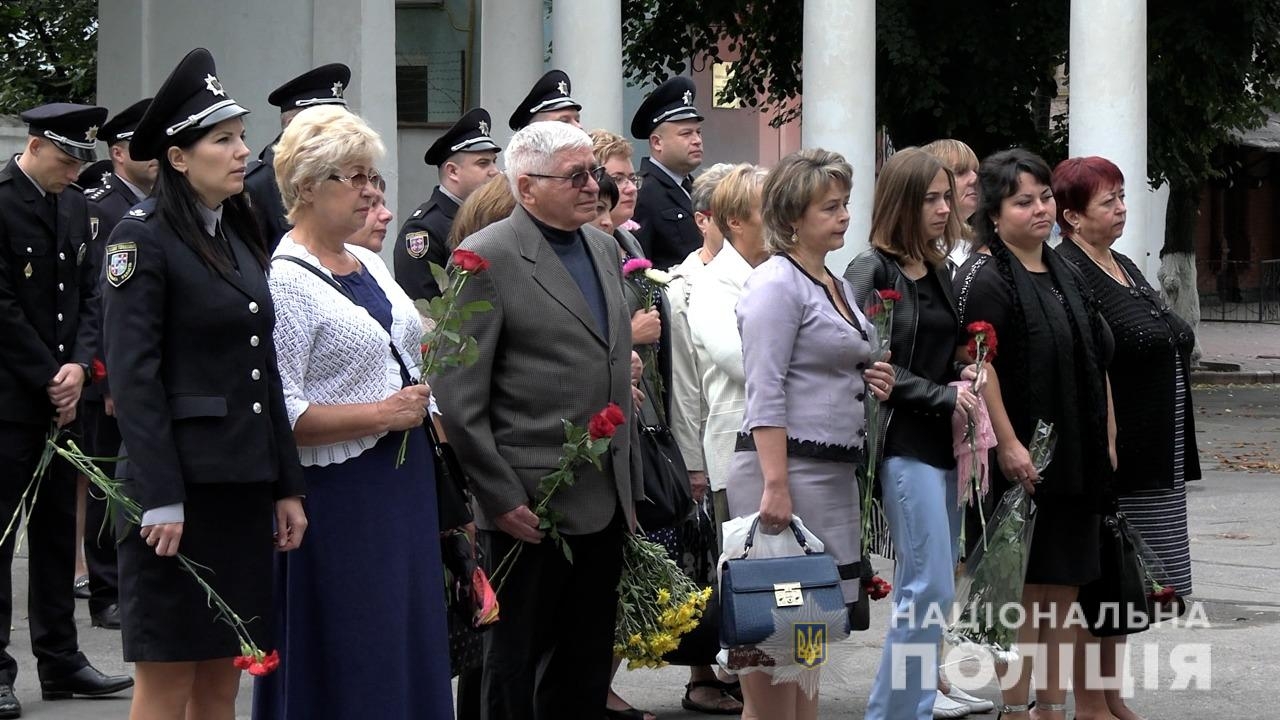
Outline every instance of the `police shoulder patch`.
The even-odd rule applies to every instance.
[[[423,214],[423,210],[421,208],[417,208],[411,215],[410,218],[415,218],[419,217]]]
[[[425,256],[430,242],[430,238],[428,232],[424,230],[408,233],[406,234],[405,239],[406,250],[409,255],[415,259],[419,259]]]
[[[132,242],[125,242],[109,245],[106,249],[106,274],[108,282],[114,287],[118,288],[131,278],[136,268],[137,260],[137,251],[136,244]]]

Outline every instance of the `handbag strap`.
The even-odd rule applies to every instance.
[[[756,532],[760,522],[759,515],[753,521],[746,538],[744,546],[743,552],[739,559],[745,559],[753,545]],[[803,533],[793,519],[789,524],[789,526],[795,537],[799,545],[806,555],[815,553],[808,545]]]
[[[354,296],[342,285],[316,267],[296,256],[284,255],[279,255],[272,258],[273,262],[278,259],[287,260],[301,267],[315,275],[354,304],[360,307]],[[410,379],[410,384],[420,384],[421,380],[414,380],[412,375],[393,341],[389,341],[389,347],[400,368],[403,377]],[[438,444],[434,429],[431,429],[432,440]]]

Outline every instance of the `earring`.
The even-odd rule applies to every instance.
[[[793,228],[793,231],[790,237],[789,242],[792,246],[797,245],[799,241],[797,232]]]

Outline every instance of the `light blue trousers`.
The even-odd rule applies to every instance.
[[[937,682],[937,647],[943,635],[942,620],[949,618],[954,594],[954,569],[959,553],[958,538],[962,513],[957,507],[956,471],[941,469],[908,457],[887,457],[880,467],[882,501],[896,556],[893,596],[894,607],[879,669],[872,687],[866,715],[867,720],[931,720]]]

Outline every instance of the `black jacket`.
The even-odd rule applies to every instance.
[[[274,310],[265,274],[247,245],[229,231],[225,231],[240,271],[222,274],[208,266],[165,220],[153,214],[155,199],[148,199],[130,211],[113,232],[106,249],[105,318],[106,361],[127,459],[118,469],[143,511],[184,501],[187,483],[272,482],[276,498],[302,494],[303,481],[294,438],[284,404],[273,341]]]
[[[641,227],[634,233],[654,267],[665,270],[681,263],[688,255],[703,245],[703,238],[694,220],[690,197],[666,172],[653,164],[649,158],[643,158],[639,174],[645,178],[638,194],[634,219]]]
[[[447,265],[450,254],[448,239],[458,205],[437,185],[430,198],[413,212],[401,228],[396,240],[393,254],[394,272],[396,281],[411,299],[432,299],[442,294],[430,271],[429,264],[436,264],[443,268]]]
[[[113,173],[98,187],[85,192],[88,203],[90,234],[88,261],[93,263],[93,276],[101,280],[105,247],[108,238],[116,225],[132,207],[141,201],[118,176]],[[82,400],[97,401],[110,393],[108,377],[87,387],[82,395]],[[97,359],[102,360],[105,352],[101,340],[101,321],[97,326]]]
[[[34,424],[48,424],[56,412],[47,394],[47,384],[66,363],[90,365],[95,352],[99,307],[95,265],[89,258],[89,222],[85,196],[71,188],[55,196],[55,208],[49,208],[39,190],[12,159],[0,172],[0,420]]]
[[[285,218],[285,211],[274,171],[274,146],[279,137],[261,153],[258,160],[250,164],[246,171],[245,188],[251,199],[262,235],[270,250],[274,250],[280,240],[292,227]]]

